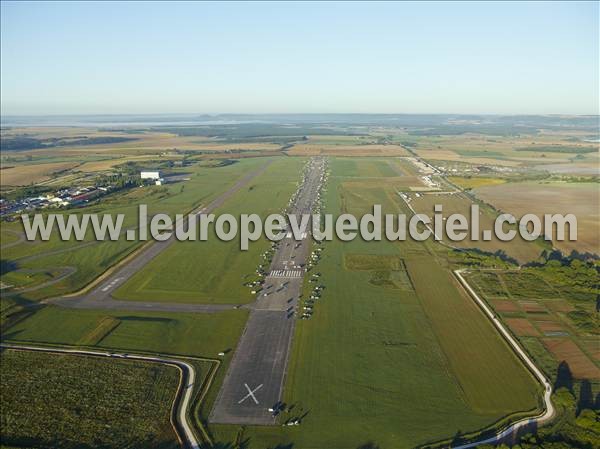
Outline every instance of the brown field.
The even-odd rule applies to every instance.
[[[574,377],[578,379],[600,379],[600,370],[581,350],[570,338],[543,338],[542,341],[547,349],[551,352],[558,362],[566,361]]]
[[[566,331],[563,326],[559,323],[555,321],[534,321],[534,323],[541,331],[545,333],[548,332],[557,332]]]
[[[532,301],[518,301],[519,304],[522,309],[526,312],[534,312],[532,313],[541,312],[545,312],[546,310],[543,306],[536,302]]]
[[[438,160],[456,162],[462,162],[472,164],[490,164],[511,167],[515,167],[520,165],[520,161],[478,157],[462,156],[451,150],[437,149],[423,150],[418,148],[417,154],[421,157],[427,160]]]
[[[538,331],[527,319],[523,318],[506,318],[505,320],[508,325],[513,332],[518,336],[532,336],[536,337],[540,335]]]
[[[573,213],[577,218],[578,232],[577,241],[555,241],[554,245],[563,251],[568,253],[574,250],[581,252],[593,252],[598,253],[600,249],[600,185],[596,183],[573,183],[555,182],[551,183],[533,182],[518,182],[478,188],[474,191],[478,197],[502,211],[507,212],[519,217],[527,213],[533,213],[539,216],[558,213],[562,214]]]
[[[536,169],[546,170],[553,173],[568,175],[600,175],[600,170],[598,167],[598,162],[593,160],[589,155],[585,158],[589,161],[586,163],[574,163],[570,162],[566,163],[559,163],[547,164],[535,166]]]
[[[380,145],[376,144],[370,145],[348,145],[326,144],[322,145],[309,143],[311,144],[298,144],[293,146],[288,152],[290,155],[299,156],[325,155],[340,156],[408,156],[409,154],[401,145]]]
[[[34,128],[15,128],[1,132],[3,136],[27,134],[37,138],[78,138],[82,136],[95,137],[124,137],[136,139],[130,141],[104,144],[60,147],[45,149],[39,149],[19,152],[18,156],[30,155],[34,156],[50,156],[55,157],[96,154],[109,154],[120,156],[148,153],[158,154],[176,149],[181,150],[213,151],[244,150],[278,151],[282,145],[268,142],[262,143],[227,143],[203,136],[179,136],[169,133],[150,131],[138,134],[130,134],[116,131],[104,132],[95,128],[41,127]]]
[[[44,181],[50,179],[55,173],[70,169],[79,165],[79,162],[56,162],[58,163],[35,164],[19,165],[8,168],[3,168],[0,172],[0,184],[3,186],[21,186]]]
[[[583,347],[594,360],[600,361],[600,343],[597,338],[592,340],[585,339],[579,340]]]
[[[538,145],[574,145],[568,139],[574,136],[567,133],[541,134],[535,135],[504,137],[498,137],[475,134],[465,134],[458,136],[428,136],[420,138],[416,153],[423,158],[433,160],[440,160],[478,164],[488,164],[511,167],[556,163],[568,163],[574,154],[549,152],[541,159],[541,152],[515,151],[521,148]],[[586,164],[588,168],[593,161],[594,156],[584,155]],[[593,146],[589,144],[581,144],[581,146]]]
[[[520,309],[518,305],[515,301],[505,300],[493,300],[492,304],[495,310],[499,312],[516,312],[520,311]]]
[[[480,236],[478,241],[472,241],[469,234],[463,241],[451,241],[443,234],[444,239],[447,243],[460,248],[477,248],[489,252],[503,251],[509,256],[522,263],[536,259],[543,250],[536,242],[527,242],[518,237],[508,242],[504,242],[497,239],[492,234],[492,241],[482,241],[481,232],[486,229],[493,230],[496,214],[488,208],[480,207],[479,221],[480,225]],[[473,202],[462,193],[450,194],[437,194],[423,194],[419,199],[411,193],[411,205],[417,212],[428,215],[433,223],[434,207],[437,203],[442,205],[444,218],[455,213],[464,215],[469,221],[471,213],[470,208]]]

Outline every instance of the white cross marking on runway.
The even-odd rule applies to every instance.
[[[237,403],[240,404],[249,397],[251,397],[255,403],[255,404],[259,404],[259,402],[256,398],[254,394],[257,391],[264,385],[262,383],[253,390],[251,390],[247,383],[243,383],[248,392],[248,394]]]

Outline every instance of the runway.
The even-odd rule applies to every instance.
[[[156,241],[145,248],[131,260],[127,262],[112,273],[89,292],[79,296],[55,298],[50,299],[44,302],[70,308],[87,309],[103,309],[137,311],[150,310],[166,312],[212,312],[234,308],[234,305],[211,305],[176,303],[170,303],[134,301],[121,301],[113,299],[111,294],[176,241],[174,236],[165,241]],[[268,161],[258,169],[247,174],[226,191],[219,196],[206,206],[202,206],[198,210],[193,212],[198,215],[211,213],[256,177],[262,174],[273,161]],[[185,223],[176,223],[177,228]]]
[[[287,366],[296,319],[295,311],[302,288],[305,267],[310,247],[309,235],[305,232],[301,241],[294,240],[290,232],[278,244],[263,289],[259,292],[243,334],[234,354],[222,386],[209,417],[209,422],[215,423],[234,424],[276,425],[276,415],[268,409],[276,409],[282,398]],[[311,160],[305,176],[290,210],[292,214],[310,213],[319,192],[325,169],[325,161],[319,157]]]

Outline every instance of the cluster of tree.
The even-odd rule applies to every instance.
[[[535,146],[519,147],[515,151],[545,152],[558,153],[577,154],[581,154],[597,152],[597,147],[593,146],[584,146],[576,145],[572,146],[566,145],[533,145]]]
[[[139,186],[143,185],[143,181],[138,174],[116,173],[118,174],[105,175],[99,176],[96,180],[96,184],[102,186],[111,186],[115,190],[120,190]]]
[[[453,249],[449,252],[452,262],[473,267],[482,268],[501,268],[508,269],[517,267],[519,262],[507,255],[504,251],[500,250],[493,253],[484,251],[477,248],[471,248],[469,249]]]
[[[513,445],[502,444],[498,445],[479,445],[478,449],[594,449],[599,447],[600,437],[600,414],[598,398],[594,401],[589,381],[582,381],[579,394],[577,396],[572,388],[564,386],[557,389],[553,395],[553,401],[558,413],[556,418],[550,425],[542,427],[534,434],[530,432],[519,438],[518,442]]]
[[[134,140],[138,138],[111,136],[105,136],[93,137],[81,136],[75,139],[56,138],[44,139],[33,138],[28,136],[13,136],[9,137],[0,137],[0,146],[3,151],[20,151],[36,149],[70,146],[78,146],[102,144],[120,143]]]
[[[584,253],[584,254],[573,251],[570,255],[566,256],[557,250],[542,252],[541,261],[528,264],[522,268],[526,272],[531,272],[549,281],[554,285],[567,288],[574,293],[588,293],[600,295],[600,286],[598,281],[600,273],[600,259],[596,255]]]

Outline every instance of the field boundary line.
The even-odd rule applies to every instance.
[[[474,290],[462,275],[469,269],[463,268],[452,271],[461,285],[489,319],[526,367],[537,379],[544,389],[544,395],[543,397],[545,408],[540,414],[532,417],[523,418],[511,424],[503,430],[499,431],[493,436],[482,440],[454,446],[454,449],[469,449],[484,444],[497,443],[509,435],[515,434],[518,430],[534,423],[541,425],[554,418],[555,414],[555,409],[551,401],[552,389],[552,385],[540,368],[538,368],[518,342],[504,326],[500,320],[485,302]]]
[[[0,348],[16,350],[61,354],[67,354],[100,357],[105,357],[124,360],[136,360],[154,363],[160,363],[175,367],[180,372],[178,389],[172,403],[170,420],[178,440],[183,444],[192,449],[199,449],[200,445],[193,431],[193,427],[188,421],[187,411],[189,407],[195,380],[195,369],[191,364],[182,360],[157,356],[152,356],[137,354],[102,351],[96,351],[81,349],[71,349],[55,347],[47,347],[23,345],[18,345],[1,343]]]

